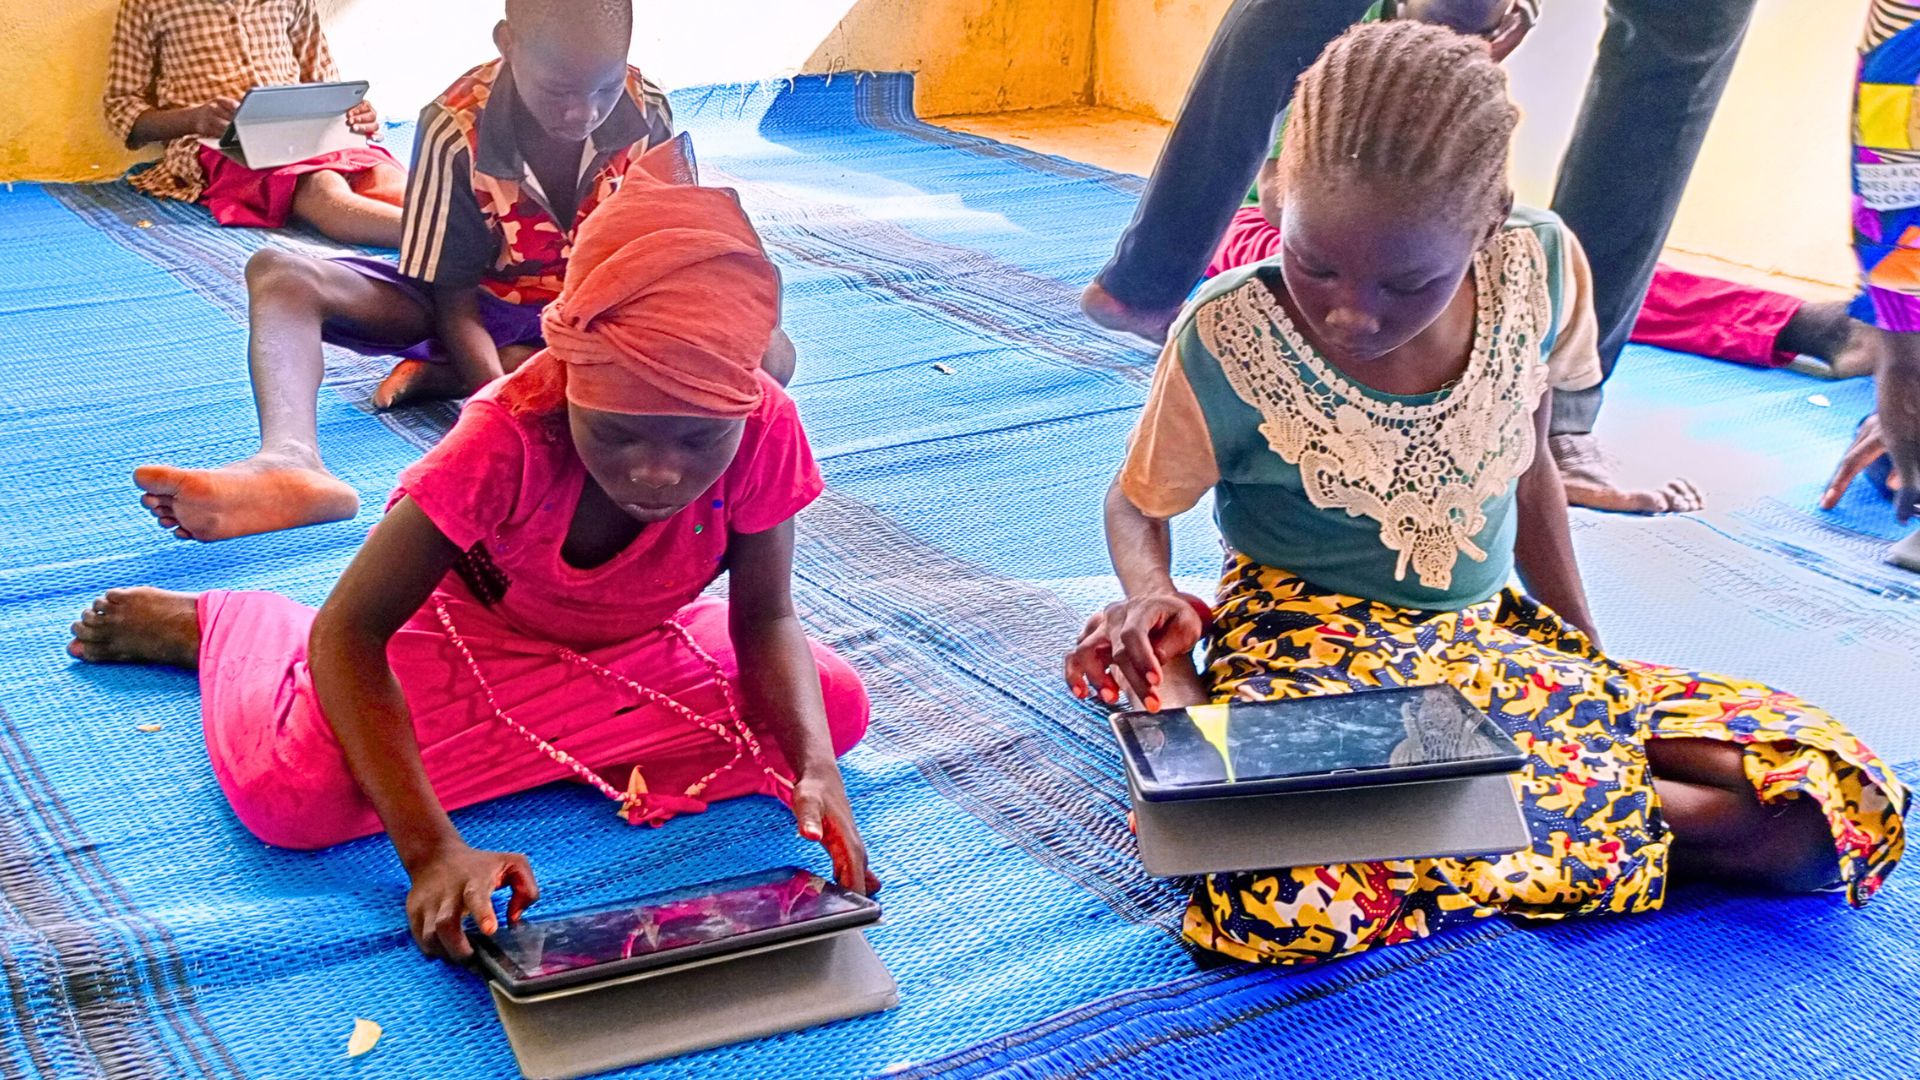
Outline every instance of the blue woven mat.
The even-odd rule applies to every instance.
[[[1662,915],[1521,932],[1502,923],[1308,973],[1194,972],[1170,933],[1182,897],[1139,873],[1124,834],[1118,767],[1099,718],[1067,701],[1051,673],[1082,612],[1112,591],[1097,508],[1149,373],[1152,356],[1077,319],[1073,300],[1127,218],[1138,181],[920,124],[905,78],[843,78],[683,92],[674,101],[711,181],[737,184],[788,277],[788,327],[801,350],[796,392],[833,489],[805,520],[795,582],[808,625],[869,675],[877,722],[844,766],[886,889],[887,921],[872,937],[904,988],[898,1012],[636,1070],[642,1076],[934,1073],[1271,1075],[1279,1067],[1411,1076],[1686,1073],[1912,1076],[1920,1072],[1910,1019],[1920,988],[1913,947],[1920,906],[1903,876],[1861,916],[1825,900],[1691,895]],[[0,251],[31,268],[0,300],[0,584],[0,977],[13,1007],[0,1016],[0,1071],[77,1075],[512,1076],[513,1066],[482,990],[465,974],[419,961],[397,927],[404,877],[380,839],[309,855],[267,850],[232,822],[203,762],[193,679],[173,672],[74,667],[59,652],[68,620],[105,586],[264,587],[317,603],[373,519],[203,547],[172,542],[137,508],[127,471],[146,459],[212,465],[252,449],[240,266],[268,234],[211,228],[195,209],[154,203],[113,186],[17,190],[0,197]],[[1780,682],[1831,706],[1894,758],[1920,757],[1909,705],[1920,686],[1913,580],[1873,562],[1893,527],[1883,508],[1858,497],[1832,517],[1808,511],[1809,495],[1856,419],[1866,391],[1637,352],[1613,391],[1607,431],[1652,466],[1679,459],[1708,478],[1715,510],[1694,520],[1579,517],[1577,539],[1609,644],[1621,654],[1726,668]],[[457,815],[473,842],[531,852],[555,909],[786,861],[817,861],[765,800],[742,801],[654,832],[619,828],[590,791],[553,788]],[[377,421],[360,407],[372,366],[341,355],[320,423],[330,465],[377,506],[393,475],[448,421],[444,408]],[[1181,574],[1203,584],[1215,559],[1204,520],[1181,526]],[[343,1041],[355,1015],[380,1021],[388,1034],[374,1054],[347,1064]]]

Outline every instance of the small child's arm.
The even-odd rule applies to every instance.
[[[1262,165],[1257,175],[1256,182],[1259,208],[1266,221],[1276,229],[1282,228],[1282,187],[1279,176],[1279,159],[1269,157]]]
[[[879,882],[868,869],[866,856],[837,765],[821,691],[819,669],[790,599],[794,524],[790,520],[760,533],[730,535],[728,548],[730,634],[737,653],[744,710],[773,735],[794,774],[793,810],[802,837],[825,845],[832,859],[837,882],[862,893],[878,890]]]
[[[469,915],[484,934],[498,928],[490,896],[497,887],[512,886],[509,921],[538,897],[537,885],[524,855],[474,850],[465,843],[436,796],[427,775],[408,706],[386,654],[389,641],[425,602],[461,552],[409,497],[402,499],[373,530],[315,618],[309,642],[309,661],[316,695],[356,781],[374,807],[412,882],[407,901],[409,928],[421,951],[461,959],[472,953],[461,926]]]

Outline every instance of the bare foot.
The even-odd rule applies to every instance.
[[[1179,308],[1161,312],[1142,312],[1129,307],[1113,296],[1096,280],[1084,288],[1081,299],[1081,310],[1091,321],[1107,329],[1133,334],[1158,345],[1165,343],[1169,329],[1179,313]]]
[[[1685,513],[1701,509],[1705,500],[1691,482],[1679,477],[1656,489],[1630,489],[1623,487],[1614,474],[1613,464],[1600,448],[1597,438],[1591,433],[1556,435],[1549,439],[1550,450],[1561,471],[1569,504],[1611,512],[1642,514]]]
[[[163,526],[182,539],[214,541],[352,518],[359,510],[358,492],[325,471],[316,455],[262,454],[213,470],[184,469],[165,465],[146,465],[135,469],[134,481],[144,492],[141,502]]]
[[[73,639],[66,648],[71,656],[92,663],[163,664],[190,670],[197,667],[200,632],[195,595],[141,587],[111,590],[92,603],[71,628]]]
[[[425,401],[455,399],[465,396],[468,392],[465,382],[451,363],[412,359],[400,360],[371,395],[374,408],[383,411]]]

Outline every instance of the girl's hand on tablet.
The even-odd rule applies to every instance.
[[[845,888],[870,895],[880,890],[881,882],[868,868],[866,852],[855,825],[850,803],[836,765],[830,762],[818,767],[802,770],[794,782],[791,806],[802,838],[822,844],[830,855],[836,882]]]
[[[1109,704],[1116,704],[1123,691],[1140,707],[1153,712],[1161,708],[1163,683],[1172,691],[1168,666],[1186,658],[1183,674],[1191,671],[1190,656],[1207,628],[1198,611],[1203,605],[1184,594],[1171,592],[1138,595],[1113,604],[1090,618],[1074,651],[1067,657],[1065,675],[1070,689],[1079,698],[1092,694]],[[1189,689],[1180,678],[1182,694]]]
[[[470,916],[481,933],[490,934],[499,929],[491,894],[504,886],[513,890],[507,906],[507,922],[517,922],[522,912],[537,900],[540,893],[528,860],[521,854],[477,850],[463,844],[436,856],[410,872],[412,881],[406,904],[409,928],[416,944],[425,956],[464,961],[473,955],[465,934],[464,923]]]

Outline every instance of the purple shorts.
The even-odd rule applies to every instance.
[[[503,300],[483,289],[476,289],[479,296],[479,312],[483,325],[497,348],[521,344],[539,347],[544,345],[540,315],[544,305],[516,305]],[[338,329],[328,329],[322,333],[327,342],[370,356],[387,356],[444,362],[446,358],[437,338],[430,335],[417,341],[371,341]],[[331,261],[373,280],[388,284],[402,291],[431,314],[434,307],[431,295],[420,282],[402,275],[395,263],[370,257],[352,256],[336,258]]]

